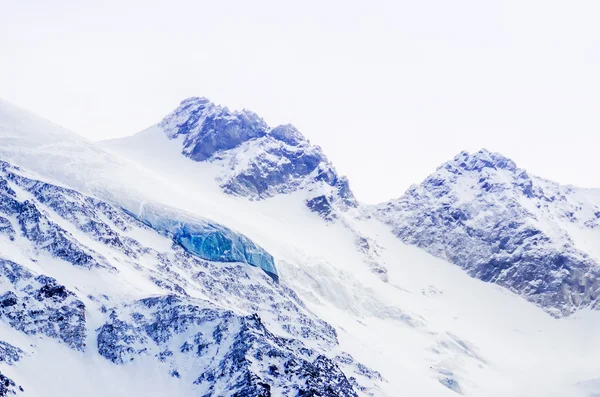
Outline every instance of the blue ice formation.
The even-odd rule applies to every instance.
[[[241,262],[260,268],[276,281],[278,281],[278,274],[274,263],[274,259],[271,255],[248,238],[227,228],[204,219],[186,214],[182,212],[156,205],[145,204],[138,213],[133,215],[138,219],[159,232],[166,232],[190,253],[207,260],[219,262]]]

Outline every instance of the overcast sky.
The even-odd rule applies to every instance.
[[[483,147],[506,154],[531,172],[564,183],[600,188],[600,1],[463,1],[433,0],[411,1],[162,1],[0,0],[0,96],[93,140],[130,135],[152,125],[188,96],[204,96],[231,108],[253,109],[270,124],[293,123],[314,143],[321,145],[340,172],[347,175],[358,198],[371,204],[401,195],[410,184],[418,182],[463,149],[472,151]]]

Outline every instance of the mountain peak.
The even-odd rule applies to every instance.
[[[589,289],[579,287],[592,284],[600,272],[600,258],[595,244],[576,239],[578,235],[593,236],[600,228],[594,199],[581,191],[530,175],[523,169],[517,168],[515,162],[498,153],[483,149],[473,153],[463,151],[452,160],[442,165],[421,184],[413,186],[400,198],[381,205],[377,208],[376,216],[393,227],[394,233],[404,242],[418,246],[465,269],[469,274],[484,281],[497,283],[535,303],[557,317],[569,315],[581,307],[594,306],[596,286]]]
[[[182,154],[195,161],[209,161],[222,168],[223,172],[218,178],[223,189],[228,193],[257,199],[261,199],[306,188],[313,197],[319,196],[322,202],[341,202],[343,207],[356,205],[354,197],[350,190],[346,179],[338,175],[334,168],[318,146],[312,145],[297,128],[289,123],[272,128],[257,114],[249,110],[231,111],[227,108],[215,104],[203,97],[191,97],[182,101],[178,107],[161,121],[158,125],[170,139],[183,137]],[[314,189],[318,185],[324,188]]]
[[[238,111],[231,111],[226,107],[218,105],[203,97],[191,97],[182,101],[178,107],[161,121],[159,125],[170,139],[180,136],[185,136],[183,153],[197,161],[203,161],[208,159],[214,154],[219,151],[232,149],[251,139],[261,137],[267,134],[269,127],[258,115],[248,110]]]
[[[247,140],[268,135],[286,144],[296,146],[309,142],[298,129],[291,124],[280,125],[274,128],[269,127],[260,116],[250,110],[245,109],[232,111],[228,108],[214,103],[207,98],[194,96],[181,101],[179,106],[159,123],[169,138],[174,138],[181,135],[185,135],[195,139],[200,135],[210,135],[210,141],[223,141],[223,147],[216,150],[226,150],[237,146]],[[211,156],[204,152],[199,161],[205,160]],[[226,126],[233,127],[232,129],[226,128]],[[215,124],[215,120],[221,121]],[[205,130],[203,134],[201,130]]]
[[[518,170],[515,162],[499,153],[490,151],[484,148],[474,153],[470,153],[466,151],[463,151],[456,156],[454,158],[451,162],[454,166],[467,171],[480,171],[485,168],[498,169],[504,169],[512,171]]]

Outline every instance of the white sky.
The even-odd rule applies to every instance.
[[[505,154],[533,173],[564,183],[600,188],[600,22],[600,1],[464,1],[460,0],[381,1],[162,1],[0,0],[0,96],[94,140],[130,135],[158,121],[187,96],[204,96],[232,108],[251,108],[272,125],[292,122],[314,143],[320,144],[341,173],[346,174],[359,200],[373,203],[400,196],[411,183],[415,184],[461,150],[477,150],[482,147]]]

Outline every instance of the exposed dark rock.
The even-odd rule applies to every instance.
[[[55,279],[43,275],[37,276],[20,265],[0,258],[0,288],[7,291],[0,299],[0,319],[4,319],[12,327],[27,334],[41,334],[61,341],[71,348],[77,350],[84,350],[86,333],[85,321],[85,306],[74,294],[63,286],[57,283]]]
[[[462,267],[472,276],[487,282],[493,282],[508,288],[544,308],[554,316],[568,315],[580,308],[596,304],[600,291],[600,264],[586,252],[577,247],[565,228],[560,225],[563,221],[584,229],[594,229],[594,220],[585,218],[591,204],[586,197],[580,197],[575,189],[531,176],[516,167],[514,162],[497,154],[483,150],[475,154],[461,153],[454,160],[443,165],[420,185],[411,187],[402,198],[377,206],[375,215],[392,226],[394,233],[404,242],[418,246],[435,255],[448,260]],[[555,232],[550,236],[545,225],[553,225]]]
[[[24,353],[22,350],[6,342],[0,340],[0,363],[4,363],[10,365],[12,365],[20,360]]]
[[[246,110],[233,112],[212,103],[205,98],[189,98],[181,103],[179,107],[165,118],[159,125],[170,138],[184,136],[182,153],[193,160],[217,162],[223,166],[224,172],[220,179],[222,188],[228,193],[255,199],[264,199],[278,194],[291,192],[304,187],[315,186],[322,182],[330,191],[330,200],[340,209],[357,206],[356,201],[349,187],[347,179],[339,176],[318,146],[313,146],[293,125],[282,125],[272,129],[260,118],[255,114]]]
[[[306,348],[299,340],[287,339],[275,335],[269,332],[258,315],[242,316],[217,308],[205,301],[171,295],[143,299],[121,309],[121,311],[136,310],[129,323],[119,319],[115,311],[111,313],[109,321],[98,329],[98,350],[101,355],[117,364],[134,360],[139,354],[151,354],[164,363],[176,365],[179,354],[192,355],[208,364],[194,381],[207,396],[216,396],[224,390],[231,396],[271,396],[273,387],[283,391],[284,395],[321,396],[357,396],[353,387],[335,363],[326,357]],[[190,335],[195,335],[185,341],[176,352],[166,348],[177,335]],[[172,376],[181,377],[178,372],[171,372]]]
[[[20,391],[20,392],[24,391],[22,387],[16,385],[16,383],[11,379],[4,375],[0,371],[0,397],[3,397],[15,395]]]

